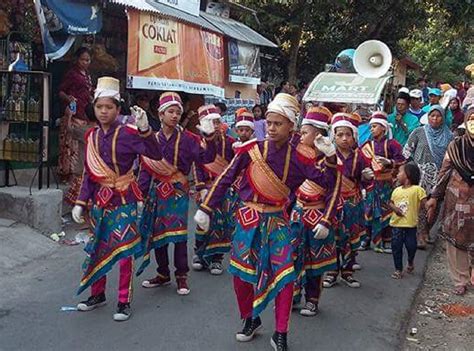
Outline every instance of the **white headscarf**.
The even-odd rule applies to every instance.
[[[297,118],[300,111],[300,107],[298,102],[296,98],[289,94],[283,93],[278,93],[275,97],[270,103],[267,108],[266,115],[271,112],[276,113],[284,117],[288,118],[293,124],[295,130],[297,126]]]

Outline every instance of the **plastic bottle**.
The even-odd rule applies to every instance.
[[[14,120],[15,111],[16,107],[16,103],[15,100],[12,95],[7,99],[6,104],[6,120],[9,121]]]
[[[17,121],[25,121],[25,111],[26,113],[25,104],[25,100],[21,97],[20,96],[17,100]]]
[[[20,160],[19,159],[19,140],[15,135],[12,140],[12,153],[11,160],[16,161]]]
[[[27,162],[28,161],[28,146],[26,140],[23,138],[22,137],[19,141],[19,148],[18,146],[19,152],[19,161]]]

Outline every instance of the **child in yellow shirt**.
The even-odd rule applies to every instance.
[[[390,205],[393,212],[390,222],[392,229],[392,254],[396,271],[392,274],[392,278],[397,279],[402,278],[403,264],[403,246],[405,245],[408,255],[408,260],[407,273],[413,273],[414,269],[414,260],[417,248],[417,239],[416,237],[418,217],[420,206],[424,206],[426,201],[426,193],[424,189],[418,185],[420,180],[420,171],[417,165],[413,162],[409,162],[399,168],[397,176],[400,185],[392,192]]]

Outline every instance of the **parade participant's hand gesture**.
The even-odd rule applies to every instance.
[[[379,156],[375,156],[375,160],[381,165],[386,168],[386,167],[390,167],[392,165],[392,161],[391,160],[384,157]]]
[[[143,109],[136,105],[130,108],[132,116],[135,118],[135,124],[140,131],[144,132],[148,131],[149,127],[149,124],[148,119],[146,113]]]
[[[436,206],[437,208],[437,199],[435,198],[431,198],[426,202],[425,206],[427,213],[427,218],[429,223],[431,223],[434,221]]]
[[[364,180],[368,181],[373,179],[375,175],[373,170],[372,169],[367,167],[362,170],[362,176],[363,180]]]
[[[315,147],[326,156],[330,157],[336,154],[336,150],[334,145],[328,137],[325,137],[320,134],[315,137],[314,142]]]
[[[83,215],[83,207],[79,205],[75,205],[72,210],[72,217],[75,222],[79,224],[81,224],[85,222]]]
[[[195,127],[200,131],[201,135],[202,135],[207,138],[212,136],[215,132],[215,127],[213,121],[210,119],[205,118],[200,121],[200,123]]]
[[[314,227],[313,232],[315,233],[314,238],[317,239],[321,240],[327,238],[329,234],[329,228],[320,223],[319,223]]]
[[[201,210],[198,210],[195,215],[194,218],[195,222],[206,232],[209,230],[210,224],[210,218],[208,214]]]

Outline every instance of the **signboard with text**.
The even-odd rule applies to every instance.
[[[224,97],[224,47],[222,35],[159,16],[158,14],[141,12],[134,10],[130,10],[129,15],[127,75],[127,87],[137,89],[169,90],[180,91],[194,94],[211,95]]]
[[[252,84],[258,85],[260,82],[261,71],[259,54],[260,54],[258,46],[233,39],[229,39],[228,42],[229,66],[229,82],[237,83]]]

